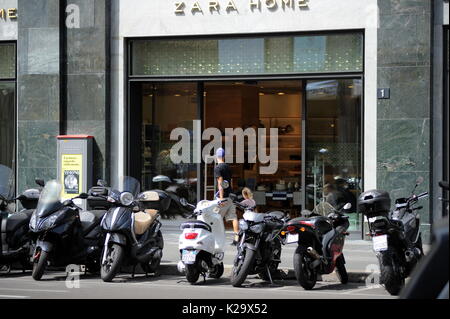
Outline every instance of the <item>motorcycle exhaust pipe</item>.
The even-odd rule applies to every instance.
[[[410,262],[414,260],[415,259],[417,259],[417,256],[415,252],[411,250],[407,250],[405,253],[405,257],[407,262]]]
[[[307,251],[314,259],[320,259],[321,257],[314,248],[310,247],[309,248],[308,246]]]

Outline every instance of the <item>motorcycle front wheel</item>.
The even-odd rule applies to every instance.
[[[309,267],[313,259],[305,252],[301,251],[298,248],[294,255],[294,270],[296,278],[298,282],[305,290],[309,290],[313,289],[316,284],[317,280],[317,272]]]
[[[32,278],[37,281],[41,280],[46,268],[48,259],[48,252],[41,250],[38,254],[37,260],[34,261],[32,273]]]
[[[250,271],[253,266],[256,256],[256,252],[248,248],[244,248],[241,252],[238,261],[234,264],[231,275],[231,283],[233,287],[240,287],[247,277]]]
[[[104,282],[111,282],[120,270],[124,256],[124,248],[117,244],[113,244],[109,249],[106,245],[104,249],[107,249],[106,258],[102,263],[101,268],[101,277]]]
[[[344,260],[343,255],[342,255],[338,257],[336,261],[336,273],[339,279],[342,284],[347,284],[348,282],[348,274],[346,269]]]

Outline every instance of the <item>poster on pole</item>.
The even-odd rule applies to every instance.
[[[62,199],[70,199],[76,197],[82,193],[82,188],[83,156],[80,154],[62,154],[61,163],[61,181],[63,188]]]

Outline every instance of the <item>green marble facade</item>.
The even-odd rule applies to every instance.
[[[18,0],[18,7],[18,62],[17,88],[18,94],[18,157],[17,161],[18,193],[30,187],[35,187],[34,178],[53,179],[57,177],[57,136],[65,134],[86,134],[95,136],[94,151],[94,180],[108,178],[107,161],[107,130],[110,126],[108,122],[107,104],[109,99],[109,0],[89,1],[80,0],[71,2],[79,7],[81,20],[78,28],[62,28],[66,21],[60,21],[61,16],[65,19],[64,1],[54,0]]]
[[[417,177],[422,176],[426,181],[418,188],[418,192],[429,190],[431,165],[430,156],[431,143],[430,139],[431,85],[431,45],[432,3],[428,0],[379,0],[380,25],[378,32],[378,88],[391,88],[391,99],[378,100],[377,143],[377,183],[379,188],[389,191],[392,199],[409,195]],[[424,241],[428,242],[430,227],[430,212],[428,200],[422,202],[424,207],[421,221],[424,235]]]

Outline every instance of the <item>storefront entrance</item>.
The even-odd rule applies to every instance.
[[[362,217],[356,213],[356,199],[362,187],[362,38],[360,33],[337,34],[225,38],[129,40],[129,90],[127,164],[128,173],[140,179],[144,189],[171,187],[193,203],[204,198],[213,199],[215,189],[212,165],[194,161],[194,143],[190,143],[191,160],[175,165],[170,157],[170,150],[179,141],[170,139],[173,129],[184,128],[192,140],[196,132],[195,121],[201,121],[201,129],[215,128],[220,131],[225,147],[227,129],[276,129],[278,145],[266,151],[277,153],[277,168],[273,174],[261,174],[259,169],[262,164],[251,162],[247,148],[244,163],[229,162],[233,173],[232,188],[238,194],[243,187],[250,188],[258,205],[264,210],[276,208],[289,212],[292,217],[299,216],[304,209],[312,210],[318,204],[325,201],[338,208],[350,201],[353,205],[351,216],[351,230],[360,232]]]
[[[251,188],[258,204],[264,209],[282,209],[297,217],[303,209],[312,210],[319,202],[326,201],[338,208],[350,201],[356,209],[356,198],[361,188],[361,80],[339,80],[310,81],[304,80],[231,81],[155,83],[143,83],[133,84],[135,115],[135,122],[130,127],[136,135],[132,138],[135,152],[141,158],[134,157],[132,161],[135,175],[139,177],[144,189],[175,187],[192,203],[204,198],[212,199],[215,189],[212,164],[183,163],[175,165],[170,158],[170,150],[178,141],[169,139],[173,130],[182,127],[193,133],[193,120],[202,120],[202,129],[214,127],[222,131],[225,146],[225,128],[276,128],[278,132],[278,147],[267,151],[277,152],[277,169],[274,174],[264,175],[259,173],[259,163],[251,163],[246,152],[245,163],[230,163],[233,174],[232,187],[238,194],[243,187]],[[359,215],[351,214],[352,230],[359,230]]]

